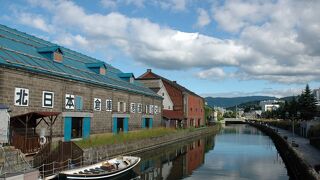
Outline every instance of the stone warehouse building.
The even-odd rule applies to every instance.
[[[52,134],[57,137],[63,137],[65,141],[75,138],[85,138],[92,134],[110,132],[128,131],[148,127],[153,127],[160,126],[161,120],[162,97],[158,95],[135,80],[135,78],[132,73],[124,73],[108,64],[104,62],[38,38],[4,26],[0,24],[0,103],[10,108],[11,121],[14,121],[11,134],[20,134],[19,128],[26,128],[22,131],[30,136],[45,132],[48,135],[47,121],[39,121],[45,117],[53,114],[58,115],[53,125]],[[31,120],[37,116],[38,120]],[[27,118],[26,122],[23,118]]]
[[[169,80],[157,74],[153,73],[151,69],[147,69],[149,70],[138,78],[136,79],[151,89],[159,95],[163,97],[163,111],[162,115],[167,127],[169,126],[174,127],[198,127],[205,124],[204,109],[205,102],[203,98],[174,81]]]

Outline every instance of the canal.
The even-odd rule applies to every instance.
[[[256,128],[243,124],[236,124],[223,127],[217,135],[210,135],[191,140],[187,142],[180,142],[175,144],[136,155],[142,158],[141,163],[135,167],[128,177],[124,177],[124,179],[175,179],[184,179],[188,180],[197,179],[223,179],[221,180],[237,179],[270,180],[268,179],[279,180],[289,179],[285,165],[277,151],[271,139]]]

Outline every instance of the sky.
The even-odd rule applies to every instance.
[[[300,93],[308,83],[312,89],[320,88],[320,0],[303,1],[299,0],[80,0],[76,1],[58,0],[0,0],[0,24],[28,33],[106,62],[110,64],[124,72],[133,72],[138,77],[149,69],[158,74],[175,81],[202,96],[223,97],[230,97],[256,95],[266,95],[280,97],[295,95]]]

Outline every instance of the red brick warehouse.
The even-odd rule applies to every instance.
[[[163,118],[166,126],[175,127],[198,127],[205,124],[204,115],[204,99],[200,96],[180,85],[176,81],[172,81],[165,78],[152,72],[152,70],[148,68],[147,72],[142,75],[137,79],[146,86],[151,89],[159,95],[163,97]]]

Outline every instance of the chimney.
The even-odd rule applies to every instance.
[[[175,81],[173,81],[173,83],[178,83]]]
[[[151,69],[147,69],[147,72],[152,72],[152,70]]]

